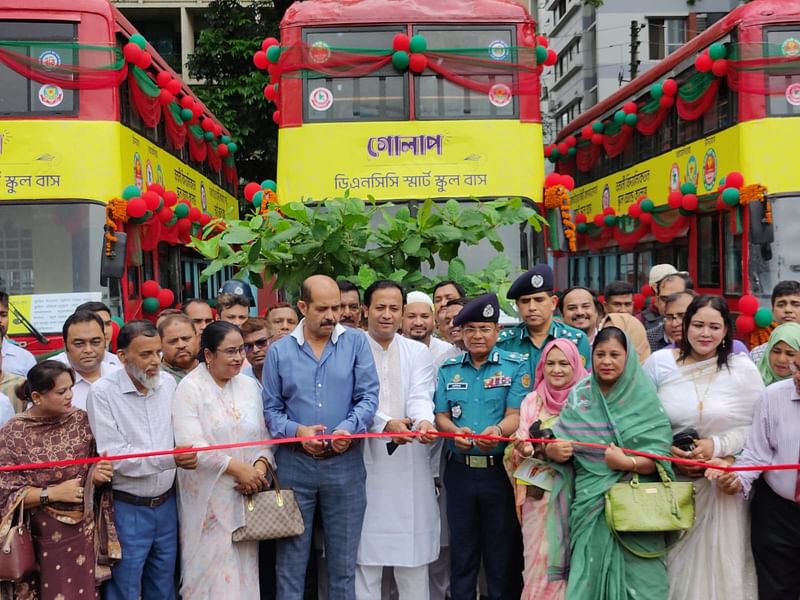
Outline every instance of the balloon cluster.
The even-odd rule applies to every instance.
[[[638,122],[638,105],[632,101],[624,104],[622,109],[616,111],[613,118],[616,125],[619,126],[635,127]]]
[[[133,64],[141,69],[147,69],[152,63],[152,57],[146,49],[147,41],[143,35],[137,33],[130,36],[129,40],[122,48],[123,56],[127,62]]]
[[[593,217],[593,223],[598,227],[612,227],[616,225],[618,220],[615,209],[611,206],[604,208],[602,213],[598,214]]]
[[[558,57],[556,51],[552,48],[550,48],[547,38],[542,35],[537,35],[535,39],[536,41],[535,51],[536,59],[538,65],[552,66],[556,64]]]
[[[141,289],[143,300],[142,307],[144,312],[152,314],[157,312],[161,309],[169,308],[175,301],[175,296],[173,291],[168,288],[161,288],[158,282],[154,280],[146,280],[141,284]]]
[[[738,306],[741,314],[737,318],[735,323],[736,331],[741,334],[748,334],[755,330],[756,327],[764,328],[770,326],[773,321],[773,316],[771,310],[766,307],[759,307],[759,301],[755,296],[749,295],[744,295],[739,299]]]
[[[135,185],[129,185],[122,191],[122,198],[127,201],[126,211],[128,216],[128,221],[135,224],[140,224],[157,219],[163,227],[176,227],[178,233],[188,235],[192,230],[193,224],[203,228],[210,223],[212,219],[211,215],[201,211],[198,207],[191,207],[187,199],[179,200],[175,192],[165,190],[160,184],[152,183],[148,187],[146,192],[142,193],[139,187]]]
[[[556,144],[551,144],[544,147],[544,154],[553,164],[561,160],[563,161],[575,156],[576,152],[577,140],[576,136],[572,135],[566,137],[563,141]]]
[[[678,190],[673,190],[668,196],[667,202],[671,208],[679,210],[684,216],[688,216],[697,210],[699,206],[699,200],[697,196],[697,188],[695,184],[687,181],[682,184]]]
[[[277,197],[275,195],[277,188],[276,182],[270,179],[266,179],[260,183],[252,182],[245,185],[243,192],[246,201],[252,204],[256,211],[260,211],[265,197],[270,201],[275,201]]]
[[[279,126],[281,121],[279,88],[280,74],[278,66],[282,51],[279,40],[273,37],[267,37],[262,42],[261,49],[254,54],[253,59],[254,64],[258,69],[267,71],[270,77],[270,81],[264,88],[263,93],[266,100],[275,104],[276,109],[272,116],[273,122]]]
[[[697,56],[694,63],[697,71],[702,72],[710,72],[716,77],[723,77],[727,76],[729,69],[729,63],[726,58],[727,54],[727,48],[725,44],[720,42],[715,42]]]
[[[393,37],[391,62],[395,69],[401,72],[409,70],[413,73],[421,73],[427,68],[428,60],[424,53],[427,49],[427,41],[425,37],[418,34],[410,37],[405,34],[398,33]]]
[[[638,197],[637,201],[629,206],[627,213],[629,217],[639,220],[640,224],[645,225],[652,223],[652,213],[655,207],[654,202],[650,199],[643,195]]]
[[[734,207],[739,204],[740,200],[741,190],[744,184],[744,176],[739,172],[734,171],[721,179],[718,189],[719,195],[717,202],[717,208],[721,210]]]
[[[678,83],[673,79],[667,79],[662,82],[653,83],[650,89],[650,93],[652,98],[659,101],[660,106],[663,108],[669,108],[674,105],[676,96],[678,91]]]
[[[572,191],[575,186],[574,178],[570,175],[553,172],[547,175],[545,179],[545,187],[548,188],[554,187],[559,185],[565,187],[568,191]]]

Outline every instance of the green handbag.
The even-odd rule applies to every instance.
[[[643,552],[630,548],[617,533],[633,532],[644,533],[686,531],[693,526],[695,520],[694,485],[690,482],[676,482],[671,480],[662,466],[656,461],[656,466],[661,482],[640,482],[638,474],[634,473],[632,479],[628,482],[614,484],[605,495],[605,516],[608,527],[624,547],[632,553],[643,558],[654,558],[665,555],[670,548],[657,552]]]

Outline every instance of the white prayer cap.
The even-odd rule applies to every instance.
[[[430,296],[424,292],[416,291],[412,291],[407,294],[406,300],[406,304],[423,303],[433,308],[434,304]]]

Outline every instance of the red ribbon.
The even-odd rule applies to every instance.
[[[337,435],[329,434],[306,437],[290,437],[197,447],[181,448],[108,456],[101,456],[26,464],[0,466],[0,472],[5,472],[40,469],[97,463],[101,461],[116,462],[126,460],[173,455],[197,452],[203,452],[250,447],[298,443],[311,440],[366,439],[401,437],[415,438],[425,435],[417,430],[401,435],[386,433],[364,433],[348,435]],[[621,448],[626,454],[689,466],[704,468],[712,468],[723,471],[757,471],[800,470],[800,464],[757,465],[751,466],[717,466],[698,461]],[[447,438],[454,438],[458,437],[489,441],[506,442],[514,442],[517,438],[478,434],[431,432],[426,435]],[[608,445],[595,443],[567,440],[576,446],[599,449],[608,449]],[[530,438],[525,441],[533,443],[552,443],[566,440]]]

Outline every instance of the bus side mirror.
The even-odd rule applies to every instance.
[[[750,244],[764,245],[774,243],[774,229],[772,223],[765,222],[766,208],[765,203],[758,201],[754,201],[747,204],[747,208],[749,212]],[[768,198],[765,202],[769,202]]]
[[[105,251],[105,238],[103,241],[103,249],[100,272],[101,285],[105,285],[106,279],[121,279],[124,275],[127,244],[127,234],[123,232],[117,232],[113,235],[117,240],[114,244],[110,254]]]

